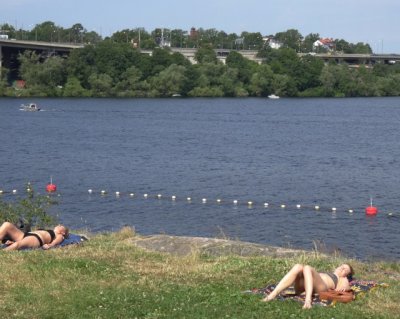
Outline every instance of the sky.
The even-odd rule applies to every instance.
[[[400,53],[400,0],[292,0],[198,0],[194,1],[188,0],[70,0],[0,0],[0,24],[9,23],[18,29],[22,28],[28,30],[45,21],[53,21],[57,26],[68,28],[79,22],[89,31],[95,31],[104,37],[120,30],[144,27],[149,33],[156,28],[181,29],[189,31],[191,27],[207,29],[213,28],[228,33],[259,32],[263,35],[272,35],[292,29],[296,29],[304,36],[314,32],[325,38],[342,39],[352,43],[362,42],[370,45],[374,53]]]

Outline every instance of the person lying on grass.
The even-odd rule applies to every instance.
[[[41,247],[44,249],[48,249],[62,243],[63,240],[68,236],[69,232],[68,228],[62,225],[58,225],[52,231],[51,229],[47,230],[42,229],[34,231],[28,232],[24,232],[19,229],[13,224],[9,222],[4,222],[0,227],[0,242],[5,238],[10,238],[10,240],[7,240],[5,244],[8,246],[4,250],[17,250],[27,248],[37,248]]]
[[[274,299],[285,289],[294,284],[295,293],[299,295],[305,291],[305,301],[303,307],[304,309],[308,309],[312,307],[312,294],[327,291],[330,289],[334,289],[337,291],[345,291],[350,289],[350,284],[351,278],[354,273],[353,268],[348,264],[343,264],[336,268],[333,273],[321,272],[317,272],[313,267],[306,265],[296,264],[281,280],[273,291],[261,301],[270,301]]]

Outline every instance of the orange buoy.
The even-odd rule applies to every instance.
[[[369,206],[367,207],[366,207],[365,211],[366,215],[375,215],[379,212],[378,211],[377,207],[373,206]]]
[[[372,199],[372,195],[370,198],[370,206],[366,207],[365,211],[366,215],[372,216],[377,214],[378,212],[378,211],[377,207],[373,206]]]
[[[48,193],[52,193],[56,192],[57,188],[57,187],[54,183],[53,185],[52,178],[51,176],[50,179],[50,183],[46,186],[46,190]]]
[[[58,187],[54,184],[51,183],[46,186],[46,190],[49,194],[50,193],[56,192],[57,188]]]

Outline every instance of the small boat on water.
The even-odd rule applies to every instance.
[[[279,99],[280,97],[274,94],[272,94],[267,96],[269,97],[267,98],[272,99]]]
[[[35,103],[30,103],[28,104],[23,104],[20,106],[20,110],[25,111],[39,111],[41,110],[39,106]]]

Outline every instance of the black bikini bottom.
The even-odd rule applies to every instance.
[[[32,236],[38,239],[40,246],[41,248],[44,244],[42,240],[38,234],[28,232],[24,234],[24,238],[27,237]]]

